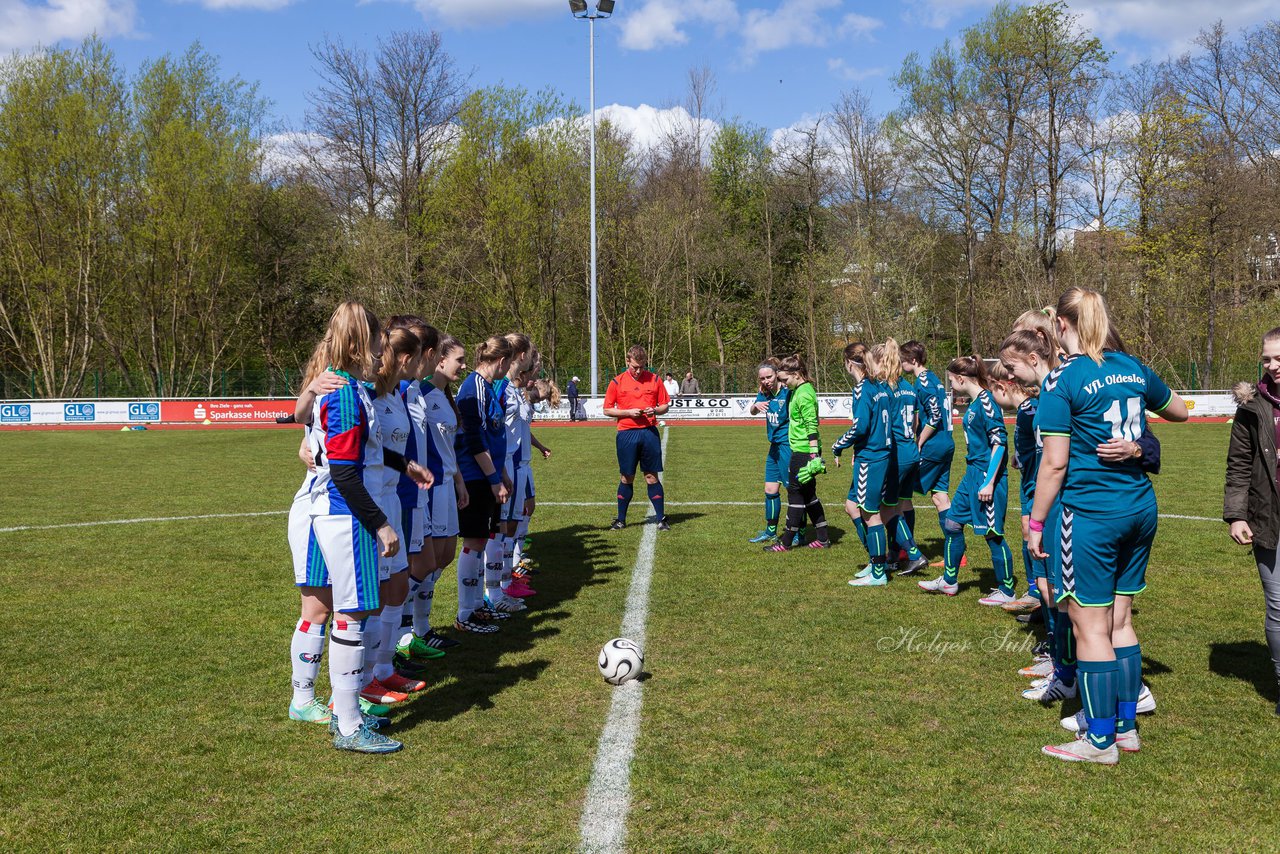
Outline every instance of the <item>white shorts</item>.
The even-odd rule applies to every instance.
[[[400,511],[401,526],[405,534],[406,541],[403,545],[407,548],[408,554],[415,554],[422,551],[426,527],[425,522],[425,510],[420,506],[407,508],[402,505]],[[422,502],[426,500],[425,494],[421,498]]]
[[[508,501],[502,508],[500,518],[503,522],[521,521],[524,517],[524,505],[527,494],[529,468],[527,464],[523,463],[513,468],[509,465],[507,469],[507,474],[511,479],[513,486]]]
[[[384,581],[390,578],[395,573],[407,570],[409,565],[408,552],[409,542],[405,535],[404,524],[404,515],[401,511],[399,497],[393,493],[389,494],[384,494],[380,506],[397,536],[401,545],[394,556],[387,558],[379,556],[379,579]]]
[[[439,539],[459,536],[459,531],[457,497],[453,480],[449,478],[429,489],[428,497],[428,512],[430,537]]]
[[[377,610],[381,605],[379,595],[379,551],[376,537],[352,515],[318,515],[311,518],[312,536],[328,570],[332,594],[334,611],[344,613]]]
[[[294,499],[289,512],[288,521],[288,537],[292,558],[296,586],[307,586],[322,587],[330,585],[324,560],[312,532],[312,518],[310,514],[311,499],[309,493],[304,493]]]

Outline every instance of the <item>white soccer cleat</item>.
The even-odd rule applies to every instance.
[[[492,610],[501,613],[511,614],[526,610],[528,606],[520,599],[502,594],[491,600],[486,596],[486,602]]]
[[[1047,656],[1043,659],[1037,659],[1034,664],[1020,669],[1019,675],[1025,678],[1038,678],[1047,677],[1053,674],[1054,670],[1054,664]]]
[[[1087,732],[1088,727],[1085,713],[1082,709],[1072,716],[1062,718],[1060,722],[1064,729],[1074,732]],[[1144,682],[1137,703],[1137,714],[1149,714],[1155,711],[1156,705],[1155,699],[1148,686]]]
[[[918,582],[919,588],[928,593],[944,594],[948,596],[954,596],[958,594],[958,584],[947,584],[945,581],[945,576],[940,576],[932,580]]]
[[[1077,686],[1075,682],[1068,685],[1053,677],[1045,685],[1038,687],[1030,687],[1022,692],[1022,696],[1027,699],[1034,700],[1044,703],[1049,703],[1074,698],[1077,694]]]
[[[1078,737],[1074,741],[1059,745],[1046,745],[1041,749],[1044,754],[1066,761],[1075,762],[1085,762],[1108,765],[1116,765],[1119,761],[1119,749],[1114,745],[1104,749],[1095,748],[1085,737]]]
[[[1002,606],[1016,601],[1015,597],[1003,592],[998,588],[991,591],[988,595],[979,599],[979,603],[986,606]]]

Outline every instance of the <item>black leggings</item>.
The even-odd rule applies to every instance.
[[[791,459],[787,485],[788,503],[787,520],[782,542],[789,546],[796,532],[804,527],[807,514],[815,530],[816,537],[819,541],[826,542],[828,538],[827,524],[823,507],[816,493],[816,478],[802,484],[798,481],[797,474],[811,459],[810,455],[793,452]]]

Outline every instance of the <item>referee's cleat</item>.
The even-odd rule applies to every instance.
[[[454,627],[455,631],[466,632],[477,634],[490,634],[498,632],[499,628],[495,623],[489,622],[483,622],[476,619],[474,612],[470,617],[464,620],[460,619],[455,620]]]
[[[747,541],[750,543],[755,544],[760,544],[772,541],[778,537],[776,531],[772,532],[767,529],[759,532]]]
[[[383,754],[396,752],[404,748],[402,743],[384,736],[362,723],[353,735],[345,736],[338,732],[333,736],[333,745],[336,749],[373,754]]]
[[[663,518],[658,521],[657,526],[658,531],[670,531],[670,525],[668,517],[664,516]]]
[[[288,715],[291,720],[321,724],[327,724],[331,719],[331,711],[314,696],[310,701],[299,707],[290,702]]]
[[[896,574],[898,577],[914,574],[928,567],[928,559],[922,556],[914,560],[905,559],[905,567],[901,568]],[[903,563],[904,559],[900,559],[899,564]]]

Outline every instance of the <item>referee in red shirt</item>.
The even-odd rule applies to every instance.
[[[659,377],[647,369],[647,351],[641,345],[633,345],[626,353],[627,370],[610,381],[605,395],[603,414],[618,420],[616,445],[620,474],[617,496],[618,512],[610,530],[624,529],[628,506],[632,498],[635,473],[638,463],[647,485],[648,495],[658,519],[658,531],[670,530],[665,512],[663,489],[658,475],[663,471],[661,442],[657,428],[657,417],[666,413],[670,404],[669,396]]]

